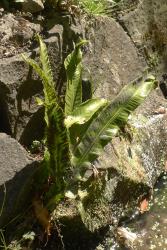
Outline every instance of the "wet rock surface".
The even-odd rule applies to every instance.
[[[166,202],[167,188],[166,183],[167,185],[167,177],[166,172],[158,181],[155,187],[153,192],[152,199],[148,201],[148,205],[147,210],[144,214],[139,214],[136,216],[129,218],[129,222],[124,222],[118,230],[116,234],[116,238],[117,242],[115,242],[114,238],[110,248],[112,250],[119,250],[128,249],[141,250],[150,249],[160,250],[158,249],[167,250],[167,244],[166,231],[167,227],[166,208],[167,204]]]

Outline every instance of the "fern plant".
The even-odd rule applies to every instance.
[[[88,41],[82,41],[76,45],[72,53],[66,57],[64,64],[67,76],[67,84],[63,110],[61,106],[59,98],[56,92],[46,46],[39,35],[38,37],[40,48],[40,57],[41,67],[38,63],[24,55],[23,56],[24,60],[36,71],[42,80],[43,84],[44,100],[37,100],[45,106],[45,113],[46,131],[45,135],[46,145],[46,150],[44,158],[43,165],[47,173],[45,177],[51,179],[50,185],[45,202],[50,206],[57,202],[62,198],[73,183],[84,182],[85,180],[84,176],[87,169],[91,167],[93,163],[103,151],[104,148],[112,139],[118,133],[120,128],[124,126],[129,116],[144,100],[150,92],[156,85],[155,77],[150,76],[140,84],[132,83],[123,88],[119,95],[111,102],[107,100],[93,97],[82,103],[82,56],[81,47]]]
[[[24,54],[23,56],[24,60],[33,67],[38,74],[42,80],[43,84],[44,98],[44,102],[38,99],[39,103],[44,105],[45,109],[45,117],[46,127],[45,132],[46,148],[43,165],[46,169],[46,178],[49,177],[52,179],[53,186],[52,184],[51,191],[54,187],[54,195],[58,195],[65,189],[65,185],[64,174],[66,167],[68,164],[68,148],[69,146],[67,140],[67,131],[64,125],[64,117],[65,119],[64,113],[59,103],[59,100],[56,92],[48,56],[47,51],[46,45],[43,43],[42,39],[38,36],[40,47],[40,56],[41,68],[33,59],[27,58]]]

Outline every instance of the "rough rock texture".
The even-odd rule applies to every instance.
[[[167,132],[166,128],[167,122],[167,116],[166,112],[167,104],[160,90],[156,89],[138,109],[129,122],[129,126],[126,132],[127,138],[122,137],[114,139],[105,149],[104,154],[100,157],[95,165],[100,173],[106,173],[106,183],[102,185],[101,189],[96,197],[86,198],[82,201],[83,205],[82,211],[82,218],[84,222],[91,231],[98,230],[105,227],[110,224],[117,225],[120,218],[128,215],[138,206],[140,201],[146,196],[153,187],[157,179],[164,170],[167,153]],[[84,65],[87,68],[84,73],[84,78],[89,77],[89,69],[96,89],[95,94],[99,96],[107,98],[110,100],[117,94],[124,85],[145,75],[145,71],[148,67],[144,59],[145,55],[138,51],[131,39],[120,25],[110,18],[98,18],[93,20],[87,27],[85,35],[90,42],[89,46],[84,50]],[[62,221],[69,218],[75,219],[79,217],[75,210],[69,215],[68,207],[66,211],[57,215]],[[165,108],[164,114],[158,111],[161,106]],[[88,176],[93,173],[89,171],[85,174]]]
[[[35,13],[43,10],[44,8],[43,2],[40,0],[26,0],[22,2],[22,7],[23,11],[26,11],[31,13]]]
[[[23,52],[29,51],[30,47],[35,43],[32,40],[35,34],[41,31],[41,25],[33,23],[22,17],[18,15],[8,14],[4,12],[0,20],[0,26],[1,30],[0,33],[1,38],[0,47],[0,94],[1,112],[0,116],[1,120],[0,128],[0,132],[4,132],[11,135],[19,140],[23,132],[32,115],[37,109],[35,101],[32,97],[38,92],[39,94],[42,89],[42,86],[39,80],[31,77],[32,74],[28,67],[24,62],[22,58],[20,53]],[[35,135],[38,129],[32,130]],[[23,94],[23,88],[24,90],[26,85],[26,90]]]
[[[117,219],[128,215],[132,207],[135,208],[139,203],[139,196],[141,200],[151,188],[152,189],[161,173],[165,170],[165,164],[167,157],[167,103],[162,101],[161,102],[166,109],[166,113],[163,114],[154,112],[160,107],[158,103],[162,98],[157,98],[157,91],[155,91],[142,106],[138,108],[136,115],[133,115],[129,122],[126,132],[127,137],[114,138],[111,145],[106,146],[104,154],[100,157],[95,165],[99,171],[104,171],[105,168],[109,173],[103,195],[104,204],[106,204],[103,209],[105,210],[105,221],[102,217],[99,203],[96,203],[96,213],[91,201],[90,206],[92,210],[89,214],[89,223],[92,221],[91,227],[96,228],[107,225],[112,218],[112,224],[115,217]],[[156,104],[158,108],[155,108]],[[93,217],[91,218],[90,213]]]
[[[25,208],[30,200],[29,200],[31,189],[31,185],[33,181],[33,176],[36,169],[37,165],[33,160],[29,158],[27,153],[23,147],[14,139],[4,133],[0,133],[0,192],[0,206],[2,209],[2,213],[0,217],[0,227],[4,226],[4,223],[6,223],[20,212],[20,208],[21,209]],[[2,205],[4,202],[4,206]]]
[[[142,0],[135,4],[135,6],[133,10],[129,12],[122,12],[120,15],[120,22],[121,22],[131,38],[138,47],[144,51],[147,60],[148,59],[153,66],[157,66],[158,62],[164,61],[167,55],[167,27],[166,29],[167,19],[166,15],[167,7],[167,2],[164,0],[155,1],[157,0]]]
[[[84,220],[90,230],[94,231],[95,229],[99,229],[106,226],[111,223],[116,225],[119,220],[122,216],[128,216],[134,208],[137,208],[140,200],[154,187],[155,183],[160,175],[165,169],[165,163],[167,156],[167,129],[166,131],[167,118],[167,114],[156,114],[149,117],[138,115],[132,118],[131,122],[131,128],[129,132],[130,133],[131,139],[121,137],[113,139],[112,144],[106,146],[104,154],[100,157],[95,165],[101,174],[106,170],[106,183],[102,189],[99,197],[93,201],[92,200],[88,201],[85,199],[85,216]]]
[[[85,201],[86,214],[85,215],[85,222],[91,230],[98,229],[106,226],[109,222],[114,223],[114,218],[119,218],[128,214],[131,208],[138,205],[140,194],[146,194],[154,185],[157,179],[164,170],[165,165],[165,161],[167,157],[167,118],[166,111],[162,114],[156,112],[161,106],[167,109],[167,104],[161,91],[158,89],[149,96],[146,102],[138,108],[136,115],[130,122],[130,130],[127,134],[129,139],[114,139],[111,144],[105,148],[105,152],[98,160],[96,167],[101,171],[107,168],[109,173],[105,188],[103,186],[103,197],[97,201],[91,202]],[[145,53],[141,54],[135,45],[133,27],[128,26],[130,35],[132,34],[131,39],[118,23],[111,19],[105,19],[105,21],[101,19],[94,22],[93,30],[89,29],[88,34],[90,34],[89,38],[91,42],[90,49],[85,57],[85,64],[87,68],[91,69],[93,80],[99,83],[95,93],[101,97],[105,97],[112,100],[116,93],[118,93],[122,86],[144,74],[147,65],[142,57],[146,57]],[[140,12],[138,17],[134,10],[126,15],[133,16],[130,23],[135,22],[137,16],[140,22]],[[138,7],[146,11],[145,7],[139,4]],[[142,33],[143,28],[138,24]],[[149,8],[148,0],[144,2],[147,3]],[[146,13],[143,17],[146,18]],[[142,24],[144,25],[144,18]],[[162,74],[161,70],[159,73]]]
[[[34,96],[42,91],[42,84],[38,79],[33,81],[31,77],[29,77],[31,74],[28,67],[24,62],[20,55],[9,58],[5,58],[0,61],[0,83],[1,95],[0,93],[1,99],[1,108],[3,111],[1,115],[3,122],[0,126],[0,130],[9,134],[19,139],[22,137],[23,129],[25,133],[26,125],[30,122],[32,114],[34,114],[38,109],[38,108],[33,97]],[[9,124],[7,126],[2,124]],[[34,128],[36,130],[35,125]]]
[[[15,15],[11,13],[7,13],[3,11],[0,16],[0,40],[1,38],[0,46],[0,58],[9,57],[10,57],[19,53],[27,51],[32,45],[32,40],[35,34],[40,32],[41,28],[40,24],[29,21],[20,15]]]
[[[41,81],[37,76],[22,59],[20,52],[24,52],[29,50],[29,46],[26,46],[27,43],[33,45],[34,49],[33,53],[29,53],[30,56],[39,54],[36,48],[36,46],[30,41],[34,34],[40,31],[40,25],[30,23],[27,19],[14,17],[11,13],[2,17],[2,24],[4,30],[0,46],[3,48],[1,57],[3,57],[0,61],[0,85],[1,107],[2,112],[1,115],[2,122],[0,125],[0,131],[5,132],[20,140],[23,145],[30,145],[34,139],[40,139],[43,135],[44,126],[43,117],[43,109],[39,109],[35,100],[35,96],[40,95],[42,91],[42,86]],[[62,41],[63,26],[54,24],[54,27],[49,27],[48,36],[46,41],[51,58],[55,78],[55,82],[61,79],[60,75],[62,64]],[[13,41],[15,26],[18,28],[17,36],[20,31],[20,36],[22,36],[23,44],[15,45],[11,51],[11,41]],[[6,55],[3,52],[6,47],[10,54]],[[18,26],[20,21],[25,28]]]
[[[91,42],[84,58],[84,62],[87,69],[91,72],[91,76],[96,89],[98,85],[98,88],[95,93],[96,95],[107,98],[112,99],[121,89],[124,85],[142,76],[142,72],[146,71],[147,65],[144,58],[139,55],[137,50],[127,34],[125,33],[123,29],[114,19],[110,18],[102,17],[94,19],[92,23],[87,27],[86,38]]]

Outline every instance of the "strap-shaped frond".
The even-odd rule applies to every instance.
[[[83,103],[74,110],[71,115],[67,116],[65,120],[65,124],[67,128],[71,127],[74,124],[83,124],[87,122],[100,108],[106,106],[108,101],[106,99],[102,99],[98,98],[96,99],[91,99]]]
[[[54,83],[51,67],[48,54],[46,45],[43,41],[39,35],[37,36],[39,41],[40,47],[40,59],[42,66],[42,68],[48,80],[49,84],[53,86],[54,88]]]
[[[46,129],[47,146],[49,154],[50,154],[50,168],[52,173],[52,177],[55,178],[55,181],[57,188],[54,192],[60,191],[64,184],[65,170],[66,169],[67,169],[68,164],[69,150],[69,146],[66,129],[64,125],[64,115],[63,111],[60,107],[56,106],[58,107],[54,107],[49,110],[48,111],[49,123]]]
[[[50,65],[46,46],[39,35],[38,37],[40,45],[40,60],[42,65],[42,69],[37,62],[31,59],[24,55],[22,55],[24,60],[30,65],[32,66],[35,71],[40,77],[43,83],[44,98],[45,114],[45,120],[47,125],[46,128],[46,142],[48,150],[50,157],[49,162],[50,166],[50,170],[54,176],[64,176],[60,173],[64,171],[65,164],[64,160],[68,154],[67,140],[67,136],[66,129],[64,125],[64,115],[63,111],[57,102],[57,98],[53,79]],[[57,180],[57,184],[59,183]]]
[[[53,103],[54,102],[56,102],[56,93],[54,88],[55,87],[51,85],[47,76],[44,71],[38,64],[36,61],[30,58],[23,54],[22,55],[22,56],[25,62],[29,64],[31,66],[32,66],[35,71],[40,77],[42,80],[44,89],[43,89],[45,97],[45,103],[47,106]]]
[[[66,71],[67,79],[67,83],[65,99],[65,115],[71,115],[74,109],[82,103],[82,84],[81,80],[82,68],[82,62],[81,64],[82,57],[82,53],[80,47],[88,41],[82,41],[76,45],[76,46],[73,52],[67,56],[67,57],[64,62],[64,64]]]
[[[51,67],[48,54],[46,45],[43,41],[39,35],[37,37],[39,41],[40,47],[40,59],[42,66],[43,71],[47,80],[43,82],[44,88],[44,94],[49,97],[51,96],[52,99],[49,99],[47,104],[45,105],[50,105],[53,101],[57,102],[57,95],[55,89],[55,84],[53,78]],[[54,100],[53,98],[54,96]]]
[[[102,110],[97,117],[93,120],[82,139],[80,143],[74,148],[73,152],[72,163],[79,176],[82,177],[86,169],[90,166],[93,161],[97,159],[100,154],[105,146],[117,133],[120,127],[122,127],[126,122],[130,113],[136,109],[155,86],[155,79],[153,76],[149,76],[142,84],[131,84],[123,88],[119,95],[116,97],[114,101],[110,103],[107,107]]]

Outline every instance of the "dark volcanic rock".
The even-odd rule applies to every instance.
[[[167,46],[167,25],[166,27],[167,19],[166,15],[167,9],[167,4],[166,0],[158,0],[160,1],[152,0],[146,0],[140,1],[138,0],[133,10],[128,12],[122,12],[120,15],[120,21],[124,28],[138,48],[143,51],[147,60],[151,67],[157,67],[159,62],[161,65],[161,74],[163,69],[166,71]]]
[[[43,109],[39,109],[34,98],[42,95],[42,85],[41,80],[27,64],[22,59],[20,52],[24,52],[29,51],[29,42],[32,46],[31,40],[34,34],[40,32],[40,25],[33,23],[22,17],[15,17],[13,14],[3,15],[1,23],[4,30],[0,44],[2,54],[0,57],[4,57],[0,61],[0,110],[2,110],[1,117],[0,132],[4,132],[11,135],[21,142],[24,145],[29,146],[33,140],[39,140],[43,137],[45,124],[43,117]],[[57,20],[55,16],[54,20],[48,21],[46,29],[46,37],[45,41],[47,45],[53,70],[55,83],[61,95],[62,79],[64,80],[65,76],[63,67],[64,55],[67,55],[67,52],[63,52],[65,47],[64,40],[65,33],[68,29],[69,25],[69,17],[63,18],[58,17]],[[29,56],[34,57],[38,60],[38,48],[36,48],[34,43],[33,49],[28,54]],[[13,40],[15,36],[20,34],[22,42]],[[5,54],[4,48],[6,50],[11,54]],[[65,28],[61,24],[66,22]],[[69,37],[70,47],[72,42]],[[13,45],[13,50],[9,47]],[[57,24],[58,20],[60,24]],[[10,42],[14,41],[14,43]],[[68,45],[67,48],[69,50]]]
[[[28,66],[25,63],[20,55],[9,58],[5,58],[0,61],[0,98],[1,100],[0,105],[0,109],[4,111],[1,114],[2,120],[4,124],[8,124],[6,126],[2,124],[0,126],[0,132],[4,132],[11,135],[19,140],[22,135],[23,131],[26,127],[26,126],[30,121],[34,113],[38,111],[39,107],[37,107],[34,96],[42,91],[42,83],[38,80],[34,80]],[[34,123],[34,129],[36,129]]]
[[[138,52],[132,41],[123,29],[114,19],[105,17],[98,17],[92,21],[86,30],[86,38],[90,41],[89,46],[84,58],[84,63],[86,68],[91,72],[91,76],[96,90],[95,94],[99,96],[111,99],[117,94],[118,94],[122,87],[137,78],[141,77],[143,72],[147,69],[147,65],[144,58]]]
[[[28,155],[24,148],[14,139],[4,133],[0,133],[0,206],[2,209],[2,213],[0,217],[0,227],[4,226],[4,223],[9,222],[10,218],[11,219],[19,213],[22,209],[26,207],[29,202],[31,202],[30,194],[31,192],[31,186],[33,182],[33,176],[37,168],[37,162],[33,161]],[[2,205],[4,202],[4,206]]]
[[[1,112],[0,116],[1,120],[0,125],[0,132],[4,132],[11,135],[19,140],[22,135],[24,129],[31,118],[33,113],[35,113],[38,109],[35,104],[35,100],[33,98],[34,95],[42,90],[42,86],[40,81],[34,79],[29,68],[25,63],[22,58],[20,53],[23,52],[29,51],[29,49],[33,43],[32,41],[35,34],[40,32],[41,26],[38,24],[33,23],[21,16],[8,13],[4,13],[0,19],[0,38],[1,36],[0,45],[0,108]],[[23,93],[23,88],[24,90],[26,85],[25,93]],[[31,111],[29,110],[31,105]],[[40,130],[37,128],[36,131]]]
[[[0,58],[9,57],[10,57],[19,53],[20,52],[25,52],[32,44],[32,40],[35,34],[40,32],[41,28],[40,24],[34,23],[25,18],[20,15],[15,15],[11,13],[4,13],[0,18]]]

